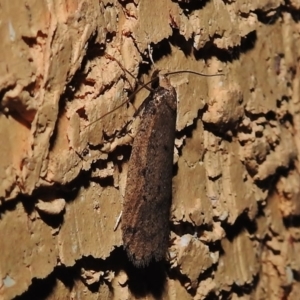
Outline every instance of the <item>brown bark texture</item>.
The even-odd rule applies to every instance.
[[[12,0],[0,2],[0,87],[1,103],[0,126],[0,250],[0,299],[274,299],[300,299],[300,169],[298,159],[300,151],[300,93],[299,89],[300,33],[300,1],[261,0],[211,1],[190,0],[74,1],[23,1]],[[156,67],[162,71],[191,70],[207,74],[223,73],[218,77],[204,77],[188,74],[169,76],[177,94],[178,106],[177,113],[169,248],[164,262],[138,269],[131,265],[122,246],[121,225],[114,229],[122,208],[132,143],[138,124],[131,117],[150,91],[143,90],[136,94],[132,105],[124,105],[114,111],[138,85],[135,79],[125,73],[118,63],[106,54],[116,59],[137,78],[146,82]],[[150,62],[149,49],[155,62],[155,66]]]

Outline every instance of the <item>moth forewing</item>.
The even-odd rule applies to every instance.
[[[175,89],[170,84],[166,77],[161,77],[160,82],[164,87],[160,86],[151,93],[146,100],[139,127],[132,146],[132,151],[129,163],[124,202],[123,206],[122,229],[124,247],[132,263],[137,267],[146,266],[152,261],[159,261],[164,259],[168,248],[169,232],[169,222],[172,191],[172,178],[177,102]]]

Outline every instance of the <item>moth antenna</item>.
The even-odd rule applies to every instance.
[[[89,124],[84,127],[86,128],[97,122],[106,116],[115,111],[121,107],[125,104],[129,102],[138,92],[144,88],[145,88],[150,84],[156,80],[157,80],[157,77],[156,77],[152,79],[151,80],[144,84],[135,91],[124,101],[118,106],[112,110],[106,113],[95,120]],[[149,90],[152,92],[152,89]]]
[[[188,73],[200,76],[207,77],[223,76],[226,74],[222,73],[210,74],[206,74],[190,70],[177,70],[179,71],[168,72],[163,75],[167,76],[177,74],[184,73]]]
[[[131,100],[138,92],[144,88],[145,88],[151,92],[153,92],[153,89],[152,89],[147,86],[157,80],[160,70],[156,68],[154,72],[153,72],[151,80],[146,83],[143,83],[137,79],[136,78],[132,73],[122,66],[122,65],[117,59],[110,55],[106,53],[105,52],[105,57],[111,60],[113,60],[117,62],[117,63],[123,71],[123,72],[128,74],[136,80],[141,86],[135,91],[124,101],[119,105],[117,107],[101,116],[89,124],[84,127],[86,128],[97,122],[111,113],[115,111]],[[190,70],[180,70],[178,71],[168,72],[162,75],[166,76],[183,73],[188,73],[200,76],[209,77],[221,76],[226,75],[222,73],[212,74],[206,74]],[[149,44],[148,46],[149,56],[152,63],[155,66],[152,56],[152,49]]]

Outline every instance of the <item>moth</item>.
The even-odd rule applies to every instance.
[[[153,261],[160,261],[164,259],[168,248],[169,234],[170,230],[169,225],[170,211],[172,196],[172,184],[173,162],[174,145],[176,128],[177,106],[177,97],[175,89],[166,76],[179,73],[190,73],[207,77],[223,75],[219,74],[208,75],[192,71],[176,71],[157,76],[158,72],[155,73],[154,79],[141,87],[145,87],[156,79],[159,79],[159,86],[150,92],[149,96],[145,99],[137,112],[142,111],[140,116],[141,120],[135,137],[132,146],[132,150],[129,162],[127,178],[121,223],[123,246],[127,253],[128,257],[135,267],[144,267]],[[109,55],[105,55],[110,59],[116,61],[123,70],[125,72],[134,77],[131,73],[127,70],[114,58]],[[123,103],[115,109],[118,109]]]
[[[170,83],[166,76],[159,75],[159,87],[152,91],[148,97],[143,101],[143,110],[140,123],[132,147],[132,151],[129,163],[122,217],[121,224],[123,244],[129,258],[136,267],[140,267],[147,266],[151,260],[160,261],[165,257],[168,246],[169,234],[169,220],[172,192],[172,181],[173,157],[176,125],[177,107],[177,98],[175,89]]]

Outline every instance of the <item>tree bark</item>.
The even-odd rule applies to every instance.
[[[1,4],[1,60],[0,171],[1,176],[0,197],[0,272],[2,279],[0,294],[1,299],[147,299],[297,299],[300,292],[299,276],[300,268],[300,182],[298,156],[300,148],[299,55],[300,51],[299,22],[300,5],[295,1],[170,1],[32,1],[22,2],[13,0]],[[170,80],[177,93],[177,114],[169,249],[163,262],[139,269],[131,265],[122,246],[121,226],[115,226],[121,211],[126,187],[127,169],[133,140],[138,127],[138,122],[131,122],[135,111],[150,92],[145,89],[130,97],[139,84],[124,69],[132,73],[138,80],[147,82],[156,68],[162,73],[183,70],[190,70],[207,74],[223,74],[215,77],[202,77],[186,73],[170,76]],[[129,98],[133,105],[121,104]]]

